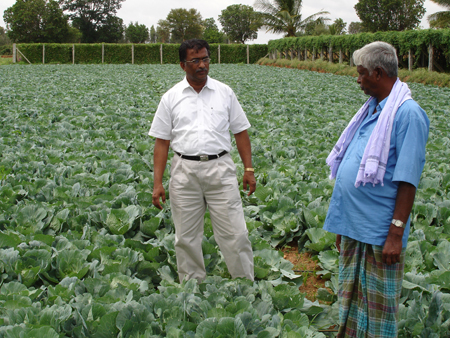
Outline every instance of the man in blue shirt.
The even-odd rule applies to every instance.
[[[370,98],[357,113],[344,131],[327,159],[331,169],[331,178],[337,178],[323,229],[337,234],[336,245],[340,252],[339,277],[340,327],[338,337],[397,337],[397,314],[403,276],[405,250],[409,233],[411,211],[425,160],[425,147],[428,137],[429,121],[425,112],[412,98],[408,86],[397,78],[398,63],[395,49],[385,42],[373,42],[354,52],[353,56],[359,76],[357,82],[361,88]]]

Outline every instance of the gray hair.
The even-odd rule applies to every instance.
[[[393,46],[385,42],[380,41],[376,41],[366,45],[360,49],[356,50],[353,54],[353,59],[356,66],[361,66],[365,68],[369,71],[370,75],[374,69],[378,67],[383,68],[389,77],[397,77],[398,71],[398,61],[397,57],[396,50]]]

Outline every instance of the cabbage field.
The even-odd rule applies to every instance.
[[[253,196],[242,195],[255,261],[255,283],[242,279],[231,280],[215,241],[207,214],[203,248],[208,277],[201,285],[194,280],[178,284],[177,279],[170,205],[170,198],[162,212],[151,205],[153,154],[153,140],[147,134],[161,95],[185,75],[178,65],[13,65],[0,68],[0,338],[113,337],[256,337],[308,338],[333,337],[338,311],[336,299],[338,256],[333,235],[322,229],[333,187],[325,160],[334,143],[352,116],[367,98],[360,90],[355,78],[253,65],[211,65],[211,76],[228,84],[234,89],[252,124],[250,131],[258,187]],[[399,318],[399,337],[449,337],[450,308],[450,89],[410,83],[413,96],[427,112],[431,122],[426,163],[412,213],[413,226],[408,247]],[[304,277],[293,272],[293,264],[285,260],[279,249],[292,241],[315,258],[328,288],[319,289],[316,302],[309,301],[299,290]],[[243,168],[236,149],[231,153],[238,167],[238,176],[242,178]],[[169,185],[167,170],[164,185]]]

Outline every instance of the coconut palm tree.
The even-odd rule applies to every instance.
[[[434,13],[428,16],[428,20],[430,24],[430,27],[437,28],[450,28],[450,0],[431,0],[431,1],[448,9],[447,11],[442,11]]]
[[[302,0],[256,0],[254,7],[262,12],[264,22],[263,26],[270,32],[277,33],[285,33],[285,37],[294,37],[298,33],[304,32],[304,29],[308,23],[316,19],[322,15],[329,14],[327,11],[320,11],[302,20],[301,7],[302,9]]]

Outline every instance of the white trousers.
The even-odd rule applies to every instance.
[[[215,239],[224,257],[227,266],[232,278],[244,277],[254,281],[253,254],[244,217],[236,174],[236,168],[230,154],[206,162],[183,159],[175,154],[172,160],[169,187],[169,193],[173,220],[175,227],[175,246],[179,280],[196,278],[200,282],[204,280],[206,275],[202,249],[202,243],[204,228],[204,216],[207,207],[209,210]]]

